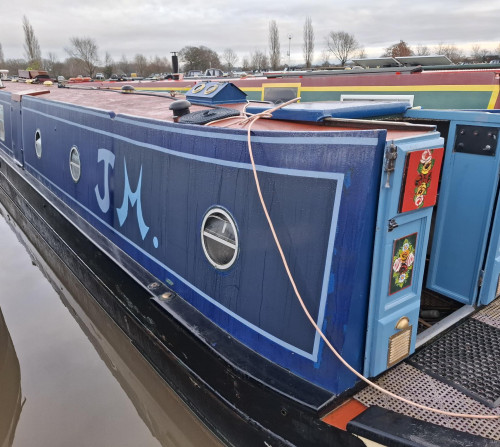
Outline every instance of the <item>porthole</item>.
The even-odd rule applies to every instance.
[[[72,146],[71,150],[70,151],[70,169],[71,175],[74,181],[74,182],[78,182],[80,178],[81,173],[81,169],[79,153],[78,149],[76,146]]]
[[[205,94],[207,95],[212,93],[218,89],[219,87],[219,85],[213,85],[209,87],[208,86],[204,93]]]
[[[193,88],[192,93],[194,94],[198,93],[204,89],[206,84],[204,83],[200,83]]]
[[[35,133],[35,151],[38,158],[40,159],[42,155],[42,142],[41,133],[39,129],[37,129]]]
[[[201,229],[201,237],[202,245],[205,255],[210,263],[219,270],[226,270],[232,266],[236,260],[238,253],[238,234],[235,222],[231,215],[226,211],[220,208],[212,208],[204,217]]]

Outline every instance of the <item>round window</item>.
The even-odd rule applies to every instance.
[[[205,87],[205,83],[200,83],[193,88],[192,93],[194,94],[198,93],[204,89]]]
[[[212,93],[219,88],[219,85],[213,85],[209,87],[205,90],[204,94],[206,94],[207,95]]]
[[[35,133],[35,149],[37,157],[40,159],[42,155],[42,144],[41,133],[39,129],[37,129]]]
[[[213,208],[204,217],[201,230],[201,239],[204,252],[207,258],[212,265],[218,269],[225,270],[231,267],[234,263],[238,254],[238,234],[235,222],[231,215],[226,211],[220,208]]]
[[[71,150],[70,151],[70,169],[71,175],[74,181],[74,182],[78,182],[80,178],[81,173],[81,169],[80,160],[78,149],[76,146],[72,146]]]

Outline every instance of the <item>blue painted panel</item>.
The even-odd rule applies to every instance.
[[[478,155],[454,151],[456,125],[463,124],[478,126],[477,122],[453,121],[450,126],[442,177],[441,187],[428,274],[427,287],[465,304],[474,304],[477,298],[479,278],[482,267],[486,249],[498,184],[498,167],[500,151],[494,156]],[[475,118],[480,120],[481,114],[476,112]]]
[[[245,132],[175,124],[121,116],[26,97],[23,104],[26,168],[116,244],[220,326],[249,346],[279,364],[334,392],[339,392],[351,386],[356,380],[324,347],[305,319],[291,291],[267,229],[252,181]],[[289,262],[308,307],[334,344],[357,369],[362,368],[375,218],[386,131],[369,131],[278,134],[274,132],[254,132],[252,142],[265,197]],[[205,258],[200,241],[200,227],[205,212],[213,205],[220,205],[235,217],[242,242],[237,263],[228,271],[218,272]],[[78,184],[72,181],[69,171],[69,151],[74,144],[79,148],[82,165],[82,176]],[[45,150],[41,160],[36,157],[31,140],[37,128],[41,129]],[[124,209],[125,219],[120,219],[119,209]]]
[[[457,124],[482,125],[500,129],[500,117],[497,110],[465,111],[409,110],[406,115],[412,118],[448,120],[452,123],[447,154],[443,168],[443,181],[441,187],[441,197],[438,212],[439,218],[434,236],[445,238],[436,242],[440,253],[444,250],[438,245],[446,245],[449,225],[454,229],[456,225],[468,232],[460,234],[460,229],[453,230],[455,239],[460,245],[466,238],[469,244],[459,248],[464,251],[466,247],[472,251],[459,254],[465,258],[458,267],[466,269],[465,276],[458,285],[462,288],[456,291],[452,278],[452,268],[446,261],[446,253],[440,255],[444,261],[438,263],[433,257],[432,274],[434,285],[428,284],[444,294],[464,302],[473,303],[476,292],[476,285],[483,263],[483,252],[487,253],[484,268],[483,284],[480,290],[478,304],[489,304],[496,296],[497,284],[500,271],[500,228],[498,198],[496,200],[495,216],[491,216],[489,209],[495,201],[495,194],[498,187],[498,177],[492,172],[498,168],[498,147],[496,157],[483,157],[482,165],[487,164],[483,177],[483,165],[475,167],[475,160],[482,157],[469,154],[457,154],[463,159],[457,166],[464,172],[463,163],[470,161],[469,168],[460,185],[460,178],[453,179],[461,189],[468,188],[470,192],[468,198],[471,203],[463,201],[462,196],[457,203],[446,199],[455,193],[451,177],[459,175],[455,172],[455,154],[451,151],[454,140],[454,132]],[[451,207],[451,216],[461,208],[466,215],[459,216],[461,221],[456,222],[447,215],[447,207]],[[441,275],[447,277],[447,283],[443,285],[439,283]],[[469,238],[461,237],[465,234],[469,235],[470,230],[476,245]],[[457,273],[457,278],[465,273],[461,269]],[[478,199],[478,204],[474,198],[477,194],[484,197]],[[483,207],[478,212],[477,208],[481,203]],[[467,223],[474,228],[464,228]],[[483,246],[489,240],[488,247]],[[491,235],[488,240],[488,230]]]

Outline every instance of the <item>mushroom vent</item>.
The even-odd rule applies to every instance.
[[[173,116],[174,120],[177,120],[182,116],[190,113],[190,109],[191,104],[189,101],[185,100],[177,100],[173,102],[170,104],[169,109],[173,111]]]

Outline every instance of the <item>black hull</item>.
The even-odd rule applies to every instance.
[[[96,234],[59,202],[45,193],[42,186],[34,185],[23,169],[12,165],[0,154],[0,201],[8,213],[62,281],[67,277],[68,269],[83,285],[126,334],[158,372],[211,430],[227,445],[249,446],[262,445],[364,446],[360,440],[348,433],[325,424],[319,419],[324,407],[334,396],[322,389],[308,383],[263,359],[208,321],[196,310],[174,294],[162,309],[152,297],[168,292],[164,286],[155,282],[155,278],[111,246],[105,251],[93,242],[100,237]],[[207,341],[218,347],[216,352]],[[113,259],[105,252],[113,253]]]

